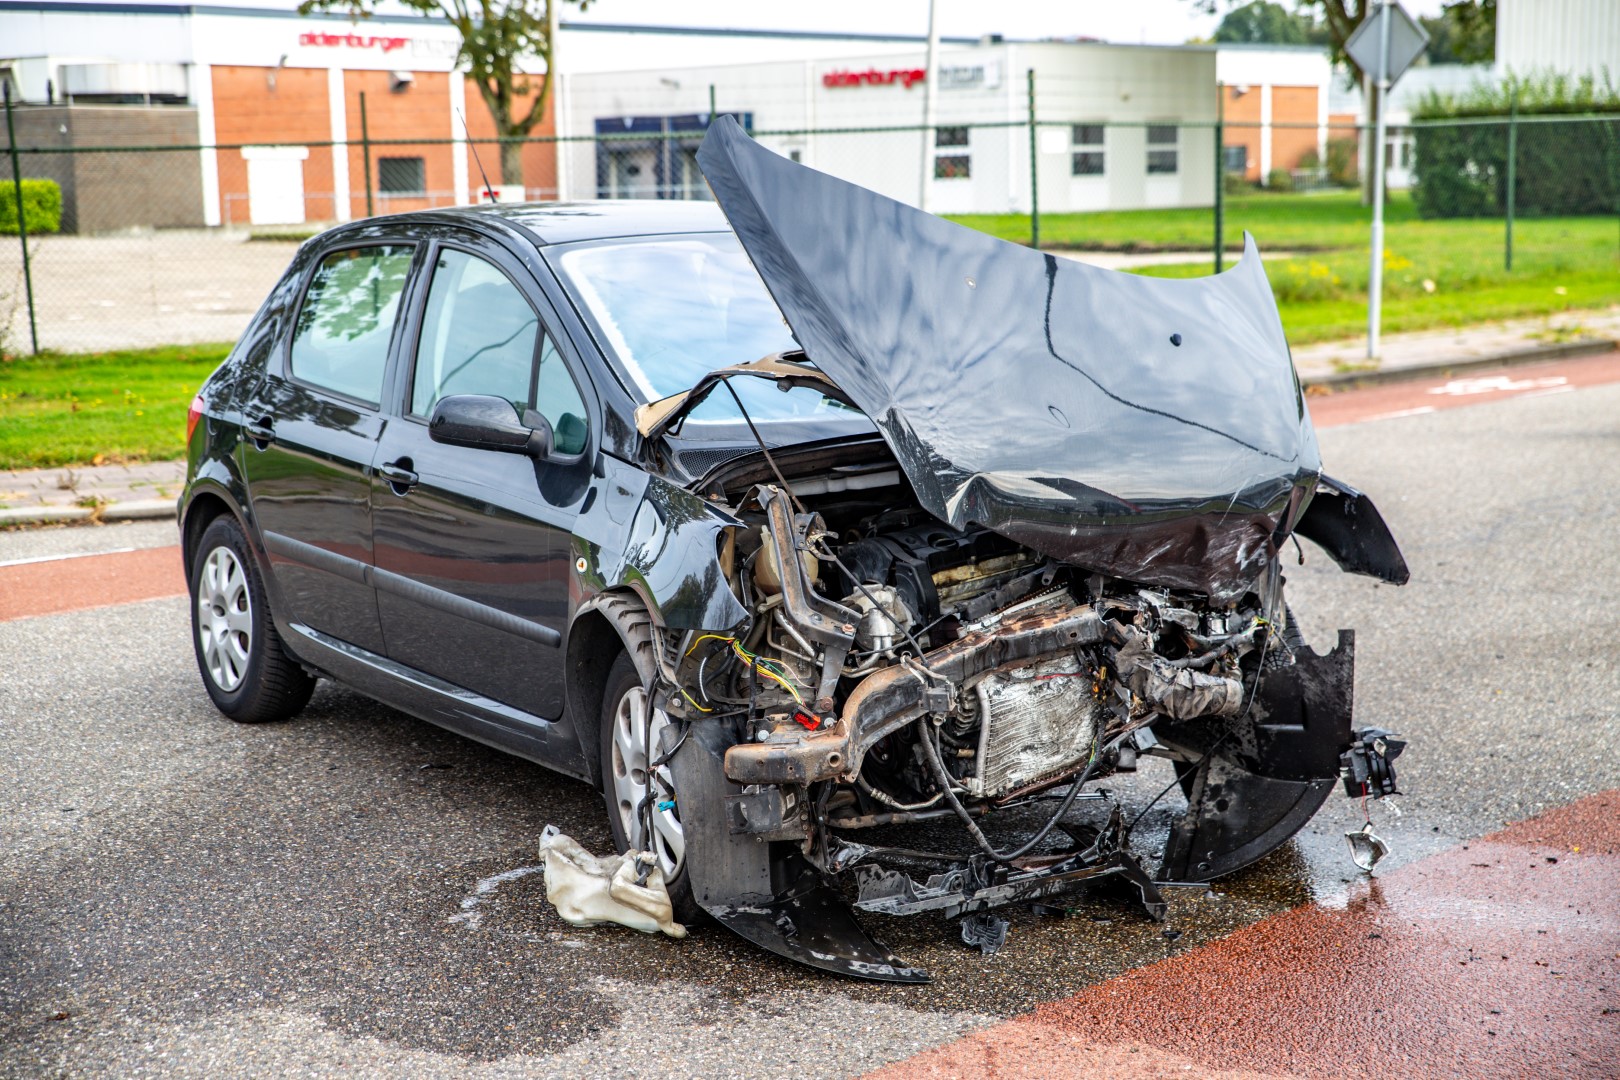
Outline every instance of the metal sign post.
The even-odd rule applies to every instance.
[[[939,41],[939,30],[937,16],[937,0],[929,0],[928,32],[925,61],[923,126],[922,139],[923,143],[918,208],[926,212],[930,210],[930,196],[935,164],[937,93],[937,56]]]
[[[1373,80],[1378,89],[1378,106],[1371,166],[1374,170],[1374,190],[1369,279],[1367,359],[1376,360],[1379,354],[1386,173],[1386,137],[1390,87],[1429,44],[1427,34],[1396,1],[1376,6],[1346,42],[1345,51]]]

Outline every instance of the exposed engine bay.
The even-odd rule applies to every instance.
[[[737,631],[668,633],[660,642],[661,705],[685,726],[666,730],[676,783],[660,806],[681,820],[690,849],[708,842],[729,847],[735,857],[690,866],[696,896],[717,918],[774,951],[849,974],[911,982],[913,971],[849,924],[840,950],[798,941],[806,902],[823,918],[840,907],[835,884],[854,892],[854,907],[893,915],[932,911],[965,918],[963,939],[996,938],[998,920],[974,913],[1071,891],[1085,881],[1113,876],[1130,885],[1147,914],[1162,919],[1167,908],[1155,881],[1204,881],[1253,861],[1287,839],[1317,810],[1341,771],[1340,748],[1349,744],[1350,641],[1321,658],[1298,641],[1276,571],[1236,601],[1219,605],[1195,593],[1136,585],[1046,558],[988,529],[955,530],[919,508],[880,443],[799,455],[818,468],[809,477],[762,457],[705,479],[702,489],[733,507],[739,524],[722,532],[718,566],[751,618]],[[1129,830],[1111,798],[1087,785],[1135,767],[1143,754],[1171,758],[1189,805],[1154,875],[1129,854]],[[952,817],[964,828],[960,850],[937,854],[859,843],[860,830]],[[981,824],[1023,807],[1037,807],[1043,826],[1000,848]],[[1064,819],[1079,800],[1099,802],[1085,827]],[[724,777],[697,778],[705,753]],[[696,806],[693,791],[708,786],[718,798]]]

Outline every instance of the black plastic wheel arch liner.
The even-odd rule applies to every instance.
[[[1241,260],[1226,273],[1199,279],[1159,279],[1110,271],[1004,242],[796,163],[755,142],[728,116],[710,126],[697,157],[717,200],[811,362],[833,380],[877,425],[926,510],[956,528],[979,523],[1048,556],[1142,584],[1191,589],[1224,603],[1248,590],[1275,554],[1287,516],[1317,482],[1320,454],[1269,284],[1251,237]]]
[[[1307,647],[1295,651],[1293,665],[1266,670],[1251,710],[1223,726],[1209,720],[1154,727],[1164,741],[1199,761],[1191,779],[1187,809],[1171,830],[1160,871],[1160,880],[1207,881],[1247,866],[1279,847],[1303,827],[1320,808],[1337,783],[1340,753],[1350,744],[1354,669],[1354,633],[1341,629],[1337,647],[1324,657]]]
[[[752,943],[789,960],[839,975],[878,981],[915,984],[932,981],[929,973],[900,959],[861,927],[850,907],[790,845],[769,843],[749,833],[733,833],[725,809],[725,797],[742,793],[742,788],[725,778],[722,755],[735,738],[720,722],[695,720],[671,761],[686,846],[686,870],[698,904],[721,924]],[[666,741],[679,737],[672,726],[665,729]]]

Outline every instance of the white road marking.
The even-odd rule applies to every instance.
[[[40,556],[4,561],[0,561],[0,568],[23,565],[40,563],[101,555],[116,554],[133,552],[138,549],[131,547],[112,549],[105,551]]]
[[[1428,393],[1433,395],[1466,396],[1497,392],[1509,392],[1529,390],[1540,390],[1564,386],[1569,382],[1566,376],[1553,376],[1530,379],[1516,379],[1503,375],[1486,377],[1454,379],[1439,387],[1429,388]]]
[[[1374,415],[1364,418],[1367,421],[1374,421],[1428,414],[1438,411],[1434,406],[1423,406]]]

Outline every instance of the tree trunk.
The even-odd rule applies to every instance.
[[[521,185],[524,181],[522,159],[523,144],[519,142],[501,142],[500,147],[500,182],[504,185]]]

